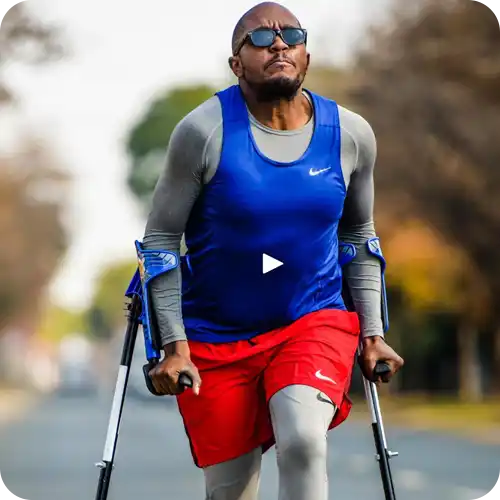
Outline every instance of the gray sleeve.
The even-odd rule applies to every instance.
[[[186,116],[176,127],[172,133],[166,153],[165,164],[155,188],[152,201],[152,206],[147,222],[143,242],[145,249],[168,250],[181,256],[181,242],[191,210],[202,189],[206,175],[206,158],[207,146],[214,128],[212,111],[207,121],[207,105],[203,104]],[[186,340],[182,314],[182,282],[181,269],[177,268],[154,279],[151,283],[150,293],[158,331],[162,346],[177,341]],[[208,112],[214,108],[214,103],[211,99],[208,103]]]
[[[339,229],[339,240],[356,245],[357,255],[355,259],[344,271],[356,312],[359,314],[362,337],[379,335],[383,336],[383,330],[381,310],[381,266],[379,260],[367,251],[366,242],[369,238],[376,236],[373,214],[374,206],[374,170],[377,153],[376,139],[373,130],[367,121],[357,114],[351,113],[349,119],[349,129],[356,146],[356,160],[354,169],[351,175],[344,210]]]

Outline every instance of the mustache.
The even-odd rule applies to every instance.
[[[285,56],[276,56],[265,65],[265,69],[266,69],[273,64],[277,62],[285,62],[290,64],[295,67],[296,66],[295,62],[291,59]]]

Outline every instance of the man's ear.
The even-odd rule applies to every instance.
[[[307,53],[307,69],[309,68],[310,62],[310,53]]]
[[[242,76],[243,72],[240,58],[237,56],[230,56],[228,60],[229,65],[232,71],[238,79]]]

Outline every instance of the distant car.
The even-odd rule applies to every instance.
[[[66,396],[81,396],[96,395],[98,391],[98,387],[95,376],[91,368],[91,365],[83,363],[71,363],[69,362],[60,367],[58,394]]]
[[[59,383],[57,392],[61,395],[68,396],[82,396],[95,395],[98,391],[98,386],[95,371],[93,367],[93,348],[92,343],[81,334],[75,333],[62,339],[59,348],[59,358],[58,362],[59,370]]]

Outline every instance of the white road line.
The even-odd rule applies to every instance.
[[[425,489],[429,485],[429,481],[423,473],[417,470],[404,469],[402,470],[393,471],[393,477],[395,486],[404,490],[417,492]],[[372,470],[378,473],[378,466],[375,457],[368,454],[351,454],[346,459],[346,464],[353,473],[360,474],[364,474]]]
[[[432,481],[423,472],[413,469],[393,470],[393,477],[396,490],[400,489],[412,492],[421,492],[428,488],[442,487],[439,484]],[[360,474],[364,474],[376,467],[378,471],[378,466],[374,456],[367,454],[351,454],[344,458],[342,454],[335,453],[334,460],[343,461],[353,473]],[[447,486],[447,493],[445,496],[451,500],[478,500],[487,495],[487,491],[465,487]]]
[[[373,455],[357,454],[353,454],[348,456],[346,461],[348,466],[353,472],[358,473],[364,473],[370,470],[376,463],[375,457]]]
[[[405,489],[411,491],[421,491],[426,488],[429,482],[425,475],[421,472],[416,470],[409,470],[401,470],[395,471],[393,475],[394,482],[397,487]]]
[[[485,496],[488,492],[483,490],[473,489],[465,487],[458,487],[454,489],[454,494],[453,496],[454,500],[476,500],[481,498]]]

